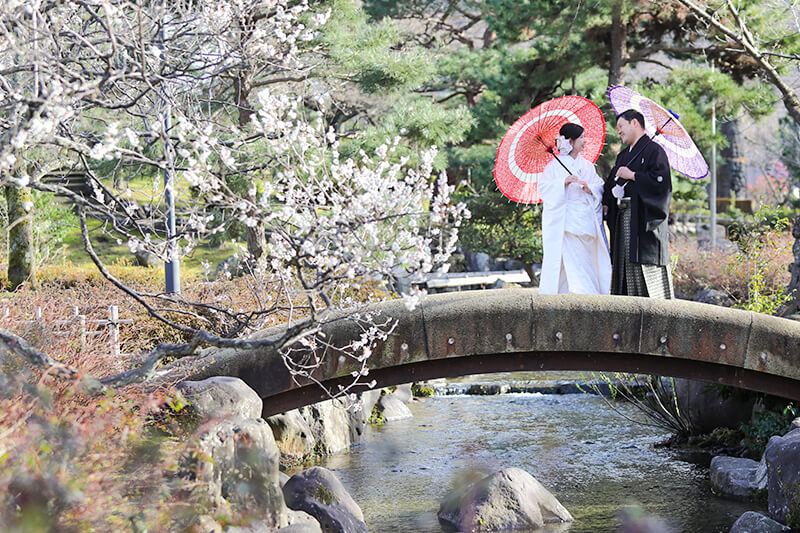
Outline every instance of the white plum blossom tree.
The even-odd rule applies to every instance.
[[[351,159],[340,155],[340,134],[325,120],[332,101],[328,86],[313,75],[326,62],[326,52],[316,33],[327,21],[331,11],[290,0],[249,0],[178,2],[137,0],[27,1],[8,0],[0,8],[0,184],[68,195],[78,212],[85,249],[104,276],[158,319],[192,339],[184,344],[156,346],[142,366],[121,375],[102,377],[95,386],[118,386],[146,380],[165,356],[186,357],[204,346],[249,348],[319,343],[318,326],[344,309],[365,326],[362,340],[341,350],[363,363],[354,380],[366,375],[371,342],[390,333],[393,324],[361,312],[348,292],[366,281],[390,281],[400,273],[428,272],[444,264],[455,247],[460,220],[469,214],[464,206],[452,203],[446,177],[432,178],[435,148],[424,150],[414,162],[397,154],[404,138],[390,138],[376,150]],[[131,288],[112,276],[97,254],[89,225],[94,220],[133,251],[147,251],[166,261],[178,260],[233,224],[244,225],[257,243],[242,250],[240,258],[253,302],[250,309],[233,308],[216,298],[193,301],[176,294],[150,294]],[[41,366],[49,366],[65,376],[74,374],[9,332],[0,330],[0,344]],[[108,181],[127,175],[153,179],[154,200],[144,205],[128,191],[118,194]],[[93,194],[81,194],[44,177],[78,171],[86,175]],[[163,173],[168,193],[178,196],[179,223],[174,233],[164,227]],[[275,320],[276,316],[293,324],[278,340],[249,336]],[[310,375],[315,364],[299,363],[286,355],[286,364],[298,375]],[[404,295],[410,308],[417,304],[420,294],[411,290]],[[177,318],[188,316],[204,326],[189,326]]]

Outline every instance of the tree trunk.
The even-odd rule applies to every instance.
[[[800,125],[800,98],[793,88],[785,81],[778,70],[758,46],[757,40],[748,28],[738,9],[731,0],[725,0],[728,10],[733,18],[733,23],[730,27],[723,23],[723,19],[715,15],[719,9],[712,11],[695,3],[691,0],[676,0],[682,5],[688,8],[702,20],[740,45],[749,56],[755,61],[765,78],[780,91],[786,110],[796,123]]]
[[[721,130],[729,142],[729,147],[724,150],[722,154],[726,159],[726,165],[730,170],[730,188],[739,195],[744,195],[746,188],[746,177],[744,171],[742,148],[740,141],[740,136],[738,130],[738,120],[723,123]]]
[[[27,280],[35,284],[35,255],[33,239],[33,231],[32,212],[33,206],[30,188],[7,185],[5,191],[9,224],[8,261],[7,274],[11,290],[14,290]]]
[[[628,57],[627,50],[627,24],[623,19],[623,13],[625,6],[625,1],[612,2],[611,51],[609,72],[609,86],[624,85],[626,62]]]
[[[260,220],[254,227],[247,227],[246,233],[247,247],[250,258],[254,265],[257,264],[263,255],[266,248],[266,237],[265,226]]]
[[[246,235],[247,247],[249,255],[250,268],[254,269],[261,259],[266,249],[266,227],[260,217],[254,227],[247,226],[246,231]],[[258,204],[258,192],[256,191],[253,195],[249,195],[249,200],[255,204]]]
[[[794,220],[792,234],[795,240],[792,249],[794,259],[793,263],[789,265],[788,269],[791,274],[791,278],[785,293],[792,297],[778,312],[778,316],[786,316],[796,313],[800,308],[800,216],[796,216]]]
[[[252,88],[249,74],[241,71],[234,81],[236,103],[239,115],[238,120],[240,126],[245,126],[250,123],[254,110],[249,102],[249,96]]]
[[[482,42],[483,49],[489,49],[494,43],[496,39],[496,32],[492,30],[487,26],[484,32],[483,37],[483,44]]]
[[[722,150],[721,154],[725,162],[718,172],[718,197],[726,197],[730,195],[731,191],[735,192],[737,196],[741,196],[745,192],[746,186],[746,180],[742,158],[742,148],[738,131],[738,120],[733,120],[722,123],[720,130],[725,136],[729,143],[728,147]]]

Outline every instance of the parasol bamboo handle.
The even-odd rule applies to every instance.
[[[537,135],[537,140],[544,145],[548,153],[552,154],[557,162],[558,161],[561,166],[567,171],[569,175],[573,175],[573,172],[555,155],[554,150],[545,143],[544,142],[541,137]]]

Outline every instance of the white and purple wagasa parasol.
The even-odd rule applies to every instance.
[[[614,86],[609,91],[609,98],[614,109],[618,115],[627,110],[633,109],[641,112],[645,120],[645,131],[651,139],[661,145],[667,154],[671,168],[691,178],[699,179],[708,175],[709,170],[706,161],[685,129],[680,123],[676,114],[663,108],[651,100],[630,89],[620,86]]]

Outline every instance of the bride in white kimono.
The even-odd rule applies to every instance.
[[[539,290],[539,294],[609,294],[611,278],[610,254],[602,221],[602,200],[604,181],[597,175],[594,165],[579,155],[586,144],[584,130],[580,125],[568,123],[563,126],[557,139],[560,154],[546,166],[538,184],[539,193],[544,205],[542,219],[543,260]]]

